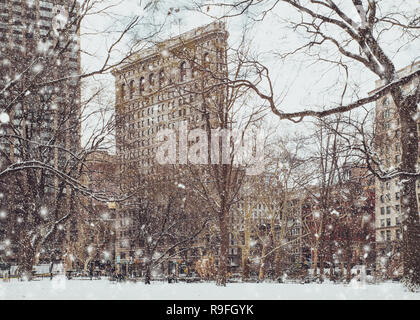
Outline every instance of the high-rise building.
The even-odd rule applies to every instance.
[[[398,177],[387,181],[382,181],[377,178],[375,182],[375,211],[377,261],[377,270],[383,272],[386,277],[399,277],[402,273],[401,252],[402,226],[401,203],[401,187]],[[401,147],[401,132],[399,116],[391,95],[387,95],[376,102],[375,135],[377,150],[376,150],[381,159],[381,164],[383,169],[388,170],[392,168],[397,168],[401,161],[402,150]],[[402,76],[406,75],[420,68],[420,63],[416,63],[397,72]],[[415,80],[403,86],[403,92],[409,92],[416,89],[418,85],[418,80]],[[384,85],[379,79],[376,83],[376,88],[379,89]],[[420,200],[420,184],[417,184],[417,192]],[[418,129],[420,129],[420,121]]]
[[[206,116],[214,117],[214,113],[209,115],[203,107],[205,96],[214,95],[216,89],[209,93],[204,93],[202,89],[204,82],[208,89],[210,81],[218,81],[216,75],[227,71],[226,63],[227,33],[224,22],[215,22],[159,43],[152,47],[134,54],[128,63],[114,71],[116,94],[116,133],[117,153],[120,163],[120,182],[129,184],[129,178],[135,174],[152,175],[157,173],[156,156],[159,144],[156,136],[158,131],[164,129],[170,129],[177,130],[183,123],[187,122],[187,128],[206,128]],[[136,226],[126,222],[128,213],[120,209],[118,223],[116,252],[117,260],[122,264],[137,260],[135,254],[137,245],[130,238],[130,229]]]
[[[0,0],[0,113],[7,116],[7,120],[0,124],[0,129],[3,135],[0,139],[0,170],[16,163],[33,160],[72,175],[70,171],[77,160],[72,154],[80,149],[81,130],[80,125],[81,102],[80,81],[80,59],[78,23],[79,4],[73,0]],[[65,211],[63,203],[69,208],[71,189],[51,170],[38,170],[39,176],[31,176],[35,171],[28,170],[23,174],[8,175],[0,180],[0,208],[8,213],[8,218],[1,221],[0,239],[12,239],[10,247],[4,250],[3,254],[14,262],[18,262],[23,245],[20,241],[22,228],[20,224],[29,223],[35,229],[41,224],[35,220],[25,221],[29,211],[54,212],[58,220]],[[65,228],[67,234],[53,239],[56,243],[64,238],[70,239],[70,228]],[[30,193],[31,189],[38,193]],[[31,208],[29,202],[34,203]]]

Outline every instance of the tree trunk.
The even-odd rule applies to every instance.
[[[282,250],[276,250],[275,255],[274,261],[275,265],[275,279],[279,279],[283,274],[283,269],[282,264],[281,253],[283,253]],[[275,246],[278,247],[277,243]]]
[[[349,237],[349,231],[347,231],[347,235],[346,248],[345,250],[346,254],[346,261],[347,265],[346,270],[346,281],[349,283],[351,280],[351,263],[352,255],[351,244],[351,240]]]
[[[325,260],[324,259],[324,254],[322,250],[320,253],[320,272],[319,279],[322,283],[324,279],[324,271],[325,263],[324,265]]]
[[[245,245],[242,251],[242,281],[246,281],[249,277],[249,252],[246,248]]]
[[[318,256],[318,242],[317,240],[316,246],[313,251],[313,277],[315,277],[317,276],[317,272]]]
[[[267,247],[267,245],[263,243],[262,253],[261,255],[260,262],[259,275],[259,279],[260,281],[264,280],[265,274],[264,272],[265,268],[265,257],[268,245]]]
[[[224,209],[222,204],[222,209],[219,215],[219,223],[221,240],[218,272],[216,284],[220,286],[226,286],[227,278],[227,263],[229,244],[229,237],[227,225],[227,214]]]
[[[329,258],[330,266],[329,275],[330,281],[335,281],[334,262],[333,253],[333,249],[332,245],[333,243],[330,239],[329,244]]]
[[[150,285],[151,283],[151,273],[150,266],[149,262],[146,266],[145,282],[146,285]]]
[[[420,227],[416,189],[416,178],[402,175],[402,194],[401,205],[403,217],[403,263],[404,281],[410,290],[414,290],[420,288]],[[416,116],[417,110],[417,103],[407,100],[400,104],[399,113],[401,121],[402,161],[401,168],[403,172],[414,173],[418,171],[417,167],[419,142],[418,137]],[[393,92],[394,101],[398,99],[399,92]]]
[[[31,281],[32,279],[32,272],[35,260],[35,251],[32,245],[31,244],[30,239],[29,237],[25,237],[24,242],[24,247],[22,261],[22,265],[20,266],[21,272],[22,270],[22,275],[26,280]]]
[[[246,281],[249,277],[249,265],[250,245],[250,220],[249,213],[247,212],[244,221],[245,226],[244,237],[244,245],[242,248],[242,281]]]

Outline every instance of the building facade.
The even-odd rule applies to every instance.
[[[386,181],[382,181],[377,178],[375,184],[376,201],[375,206],[376,210],[375,214],[377,259],[377,270],[382,272],[384,276],[389,278],[398,277],[402,274],[401,251],[402,225],[400,183],[397,178]],[[401,133],[399,117],[392,96],[388,95],[376,102],[375,111],[375,136],[377,147],[377,153],[380,159],[381,165],[384,170],[388,170],[398,167],[401,161]],[[406,75],[420,68],[419,62],[403,69],[397,72],[402,76]],[[418,79],[403,86],[403,92],[410,92],[418,87]],[[376,81],[376,89],[381,88],[384,84],[380,81]],[[417,187],[418,200],[420,198],[420,183]],[[418,129],[420,132],[420,121]]]
[[[121,183],[127,188],[134,188],[137,183],[132,177],[159,175],[159,167],[156,160],[156,156],[160,142],[157,137],[157,133],[161,130],[169,129],[176,131],[184,125],[186,129],[205,128],[207,112],[202,105],[206,103],[203,85],[208,86],[211,81],[217,81],[215,75],[227,71],[226,65],[227,33],[223,22],[215,22],[190,31],[156,44],[152,47],[134,54],[128,63],[114,71],[116,94],[116,132],[117,154],[119,162],[119,171]],[[129,210],[120,209],[118,213],[117,229],[116,261],[122,265],[127,265],[136,261],[136,252],[140,249],[130,236],[134,232]],[[173,145],[178,151],[179,144]]]
[[[80,122],[81,102],[80,81],[78,77],[80,73],[80,44],[78,28],[78,5],[76,1],[68,0],[0,0],[0,91],[0,111],[3,115],[7,114],[7,120],[0,124],[2,135],[0,141],[1,159],[0,170],[13,164],[32,159],[63,172],[75,163],[75,159],[69,153],[79,151],[81,134]],[[62,205],[59,213],[54,208],[63,203],[70,209],[70,189],[61,183],[57,175],[53,174],[53,170],[48,170],[43,173],[43,178],[30,177],[30,171],[26,171],[27,176],[8,176],[0,182],[1,201],[0,206],[3,211],[8,213],[7,218],[1,221],[0,241],[8,238],[12,244],[3,252],[7,260],[17,263],[23,253],[18,251],[22,248],[22,235],[19,231],[25,223],[38,225],[37,218],[26,222],[27,211],[32,210],[26,202],[35,202],[43,213],[55,211],[57,220],[66,211]],[[70,242],[70,227],[51,241],[62,244],[55,257],[61,257],[67,249],[65,244]],[[30,188],[38,189],[38,194],[30,194]],[[40,260],[46,251],[42,249],[38,256]],[[50,247],[58,247],[61,245],[51,245]]]

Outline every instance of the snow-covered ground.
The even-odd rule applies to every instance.
[[[0,282],[0,300],[15,299],[97,299],[158,300],[222,300],[226,299],[233,300],[247,299],[251,300],[266,299],[270,300],[291,299],[351,299],[355,300],[384,299],[413,299],[420,300],[420,293],[410,293],[402,285],[397,283],[369,284],[364,285],[359,282],[354,282],[349,285],[337,284],[305,284],[251,283],[245,284],[241,283],[229,284],[225,287],[218,287],[213,283],[196,283],[192,284],[178,283],[174,284],[162,283],[157,283],[147,286],[142,283],[112,283],[107,280],[68,280],[63,277],[57,277],[52,280],[46,279],[38,281],[26,282],[14,280],[7,282]]]

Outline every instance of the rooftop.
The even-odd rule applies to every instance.
[[[129,59],[130,61],[125,64],[120,68],[116,68],[111,72],[114,76],[122,72],[140,60],[145,60],[153,57],[157,55],[161,55],[163,50],[165,49],[169,50],[177,47],[186,41],[191,41],[199,38],[206,34],[218,32],[222,33],[227,34],[225,27],[225,23],[221,21],[216,21],[211,23],[191,30],[183,33],[177,36],[158,42],[149,48],[143,49],[134,53]]]

